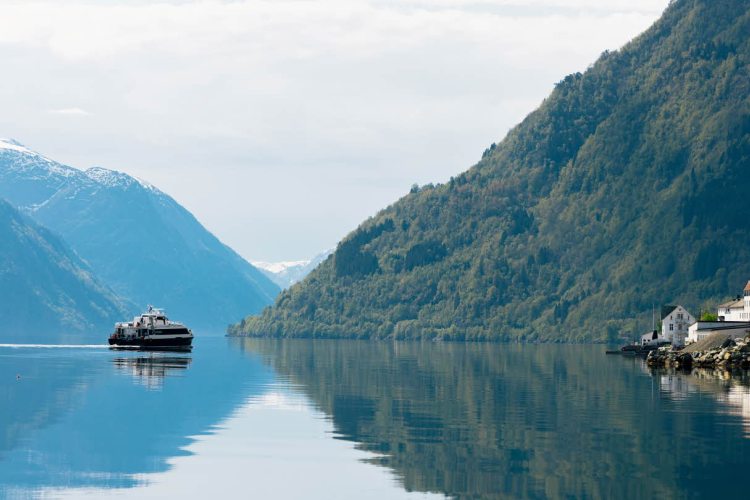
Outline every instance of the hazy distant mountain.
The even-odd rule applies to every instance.
[[[279,289],[274,283],[210,233],[185,209],[170,197],[153,186],[122,173],[100,168],[83,171],[57,163],[13,141],[0,141],[0,194],[45,226],[59,233],[72,248],[87,262],[97,275],[120,295],[143,307],[150,304],[166,308],[171,317],[185,321],[194,328],[218,331],[250,310],[258,311],[273,300]]]
[[[113,323],[126,313],[127,305],[109,289],[96,280],[88,267],[61,239],[19,212],[4,200],[0,200],[0,342],[73,342],[88,341],[100,343],[105,339]]]
[[[525,340],[614,340],[623,333],[631,336],[649,327],[652,304],[684,304],[695,311],[739,292],[750,277],[750,30],[750,0],[675,0],[653,26],[619,51],[605,53],[584,73],[571,74],[558,83],[551,95],[501,142],[488,148],[477,165],[443,185],[421,187],[371,218],[341,242],[332,257],[296,285],[281,294],[274,306],[234,327],[233,332],[256,335]]]
[[[278,262],[273,263],[260,261],[253,261],[252,264],[256,267],[281,288],[284,289],[301,280],[330,255],[333,253],[333,248],[317,255],[313,259],[309,260]]]

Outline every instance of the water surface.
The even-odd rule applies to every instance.
[[[351,341],[230,339],[200,339],[193,354],[119,352],[101,348],[0,347],[0,497],[162,497],[205,498],[213,494],[228,498],[348,498],[453,497],[457,498],[644,497],[697,497],[719,494],[744,494],[740,472],[750,465],[750,381],[740,374],[651,372],[639,360],[605,356],[601,346],[454,344]]]

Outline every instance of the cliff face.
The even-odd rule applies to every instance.
[[[750,174],[750,75],[747,68],[750,55],[750,2],[737,0],[679,0],[672,3],[658,22],[621,50],[605,54],[584,73],[565,76],[545,102],[502,140],[486,150],[478,164],[445,184],[417,189],[364,223],[340,243],[335,253],[304,280],[279,296],[274,306],[230,329],[233,333],[249,335],[527,340],[604,340],[646,329],[653,304],[678,303],[694,308],[737,292],[750,276]]]
[[[21,214],[6,202],[0,199],[0,325],[0,342],[59,342],[102,341],[110,330],[113,322],[124,317],[127,304],[110,290],[96,280],[89,268],[59,238]]]

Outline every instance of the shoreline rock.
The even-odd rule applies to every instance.
[[[688,352],[668,346],[662,347],[650,352],[645,360],[649,367],[661,367],[681,369],[702,368],[750,369],[750,337],[743,339],[726,339],[721,346],[701,351]]]

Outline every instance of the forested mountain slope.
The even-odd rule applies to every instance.
[[[445,184],[416,190],[368,220],[339,244],[336,252],[301,283],[284,292],[272,307],[234,327],[230,332],[249,335],[524,340],[604,340],[650,328],[651,305],[681,303],[693,309],[736,293],[750,277],[750,36],[750,0],[676,0],[650,29],[617,52],[605,53],[585,73],[566,76],[544,102],[498,144],[487,149],[477,165]]]
[[[101,343],[106,337],[114,321],[123,318],[127,305],[110,290],[96,280],[88,267],[58,237],[21,214],[8,203],[0,198],[0,342],[79,342],[84,341]]]

